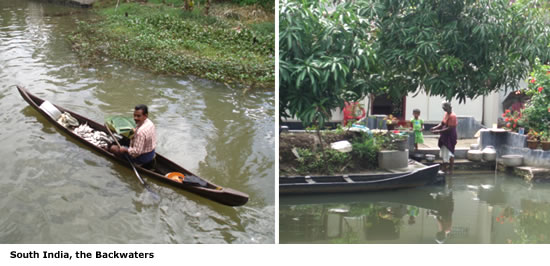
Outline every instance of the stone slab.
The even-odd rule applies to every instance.
[[[440,150],[439,148],[418,148],[420,149],[416,152],[424,155],[428,154],[432,154],[436,156],[436,158],[439,158]],[[463,159],[467,158],[467,151],[470,149],[464,148],[455,148],[455,159]]]
[[[521,166],[523,167],[518,167],[514,168],[514,173],[519,176],[523,177],[526,181],[531,182],[549,182],[550,180],[550,169],[548,168],[542,168],[526,166]]]
[[[495,162],[473,162],[466,159],[455,159],[454,164],[454,173],[457,173],[456,169],[457,170],[462,170],[468,173],[478,172],[482,171],[480,172],[494,171],[495,167]],[[426,162],[425,164],[427,165],[440,164],[443,162],[439,159],[435,161],[430,163]]]

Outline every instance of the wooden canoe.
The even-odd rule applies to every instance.
[[[196,175],[161,155],[156,153],[156,161],[154,169],[150,170],[144,168],[136,165],[138,171],[165,183],[185,190],[225,205],[232,206],[240,206],[245,204],[249,198],[247,194],[228,188],[222,187],[199,177],[202,180],[206,181],[206,186],[201,186],[196,183],[179,182],[165,177],[165,174],[172,172],[178,172],[182,173],[186,176],[196,176]],[[94,150],[128,167],[131,167],[127,160],[122,157],[117,156],[105,149],[100,148],[76,134],[71,130],[65,127],[56,121],[43,110],[40,107],[44,100],[32,94],[22,87],[17,85],[18,91],[25,100],[30,105],[58,128],[72,137],[90,147]],[[79,121],[79,124],[87,123],[92,129],[102,131],[108,134],[104,125],[96,122],[64,108],[54,104],[62,113],[66,112],[70,114]]]
[[[332,176],[305,176],[283,177],[279,177],[279,194],[300,194],[323,193],[363,192],[410,188],[438,183],[442,179],[438,176],[439,168],[439,164],[429,166],[407,173],[396,173],[373,175],[354,175]]]

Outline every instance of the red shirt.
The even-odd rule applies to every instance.
[[[452,127],[456,127],[457,125],[457,118],[455,113],[453,112],[450,114],[446,112],[445,111],[444,117],[442,122],[447,126]]]

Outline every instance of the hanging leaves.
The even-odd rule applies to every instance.
[[[537,57],[541,58],[545,62],[550,59],[550,50],[548,46],[550,40],[546,25],[538,9],[506,0],[450,1],[437,0],[433,1],[378,1],[379,27],[377,38],[381,68],[385,70],[384,79],[388,81],[390,90],[400,91],[404,95],[422,88],[430,94],[444,97],[448,99],[456,98],[461,101],[490,93],[503,87],[516,88],[519,81],[523,80]],[[407,75],[409,83],[403,87],[401,82],[393,82],[401,79]],[[391,86],[398,83],[400,87]]]
[[[340,3],[335,4],[331,1],[282,1],[280,5],[279,28],[280,71],[279,100],[281,117],[298,117],[306,126],[317,122],[321,127],[331,116],[331,110],[337,107],[343,107],[345,100],[353,101],[358,99],[375,89],[368,81],[375,70],[375,58],[371,38],[371,32],[374,28],[371,17],[372,4],[367,1],[360,1]]]

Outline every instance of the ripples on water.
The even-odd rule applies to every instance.
[[[0,133],[0,168],[4,172],[0,181],[0,210],[3,214],[0,218],[0,243],[274,243],[274,93],[260,91],[247,94],[227,88],[223,85],[192,78],[163,77],[140,71],[115,62],[93,67],[83,67],[71,51],[65,37],[73,29],[76,19],[86,19],[86,11],[72,16],[57,16],[73,10],[73,8],[31,1],[0,1],[0,119],[2,126]],[[220,185],[240,190],[250,195],[250,201],[243,207],[226,207],[190,193],[168,187],[146,177],[151,186],[162,198],[157,204],[138,181],[131,170],[118,165],[72,140],[51,125],[37,112],[27,105],[14,88],[15,83],[22,85],[37,95],[97,121],[102,121],[105,116],[120,113],[130,115],[135,104],[144,103],[150,106],[150,118],[156,123],[158,136],[157,151],[193,172]]]

